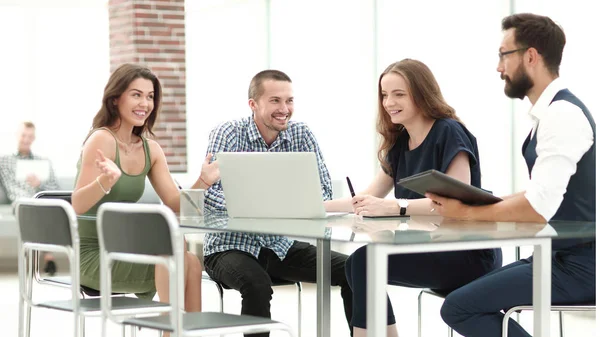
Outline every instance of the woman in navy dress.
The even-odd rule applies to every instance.
[[[437,215],[431,212],[431,200],[397,184],[398,180],[418,173],[433,169],[443,172],[461,181],[481,188],[480,163],[476,139],[462,123],[451,106],[447,104],[442,95],[438,83],[429,68],[418,60],[404,59],[389,66],[380,76],[378,92],[379,109],[377,123],[377,132],[383,137],[377,154],[381,167],[371,184],[353,198],[332,200],[325,203],[326,211],[346,211],[361,215]],[[388,284],[419,288],[430,288],[443,293],[448,293],[501,266],[502,258],[500,249],[397,255],[389,256]],[[346,265],[346,275],[353,292],[353,337],[366,336],[366,245],[349,256]],[[394,313],[388,299],[388,336],[397,336]],[[393,188],[395,195],[394,200],[385,198]]]

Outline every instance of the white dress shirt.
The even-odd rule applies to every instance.
[[[577,164],[584,154],[590,149],[594,140],[592,128],[583,111],[577,106],[565,100],[550,102],[559,91],[566,88],[558,78],[548,85],[537,101],[531,108],[529,113],[533,121],[532,138],[537,133],[537,143],[536,148],[537,158],[531,172],[531,178],[526,189],[525,196],[535,211],[549,221],[559,209],[571,177],[576,172]]]

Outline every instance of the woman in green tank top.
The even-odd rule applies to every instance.
[[[175,212],[179,211],[179,191],[170,174],[163,150],[157,142],[145,137],[153,134],[152,129],[160,111],[162,91],[158,78],[147,68],[125,63],[113,72],[104,91],[102,106],[94,118],[91,130],[83,145],[75,186],[72,197],[72,205],[77,214],[95,215],[98,208],[103,202],[137,202],[143,194],[146,176],[163,202]],[[168,273],[165,267],[118,262],[112,266],[113,292],[135,293],[140,297],[152,298],[157,291],[161,301],[169,302]],[[99,249],[95,221],[79,221],[81,274],[81,284],[99,290]],[[185,311],[201,311],[201,278],[202,268],[198,257],[187,251],[185,258]],[[203,164],[201,174],[192,188],[207,188],[219,179],[218,163],[210,161],[210,153]]]

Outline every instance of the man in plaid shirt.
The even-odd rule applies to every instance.
[[[205,236],[204,253],[205,269],[212,278],[230,288],[240,291],[242,296],[242,314],[271,318],[270,301],[272,297],[272,278],[296,282],[316,283],[316,273],[317,251],[315,246],[308,243],[292,240],[284,236],[240,233],[212,233]],[[317,159],[324,200],[330,200],[332,196],[331,180],[316,139],[308,127],[303,123],[290,121],[294,108],[291,80],[285,73],[274,70],[266,70],[255,75],[250,84],[248,95],[252,116],[223,123],[211,131],[209,140],[208,153],[233,152],[315,152]],[[352,293],[345,276],[345,262],[348,256],[332,251],[331,266],[331,285],[340,286],[346,317],[349,323],[352,316]],[[208,189],[204,205],[210,210],[225,211],[226,207],[221,184],[219,180]],[[268,333],[252,335],[253,336],[268,336]]]
[[[21,126],[18,135],[18,149],[15,154],[7,155],[0,157],[0,183],[4,188],[7,196],[11,203],[21,197],[33,197],[37,192],[45,190],[58,190],[58,185],[51,163],[49,177],[47,181],[42,181],[33,174],[27,176],[26,180],[21,181],[16,179],[16,170],[17,160],[41,160],[46,158],[35,155],[31,152],[31,146],[35,139],[35,125],[31,122],[24,122]],[[51,254],[45,254],[44,257],[46,264],[45,271],[51,274],[56,273],[56,267]]]

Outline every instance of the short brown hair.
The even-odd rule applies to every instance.
[[[29,121],[25,121],[22,123],[23,127],[28,128],[36,129],[35,128],[35,126],[33,122]]]
[[[534,48],[543,57],[545,65],[550,73],[558,76],[564,47],[566,43],[566,38],[564,32],[561,27],[548,17],[527,13],[521,13],[505,17],[502,21],[502,30],[508,30],[514,27],[515,42],[519,48]]]
[[[256,100],[264,93],[264,89],[262,83],[267,80],[283,81],[291,83],[290,77],[283,72],[278,70],[265,70],[256,74],[252,79],[249,87],[248,94],[248,99],[252,99]]]

